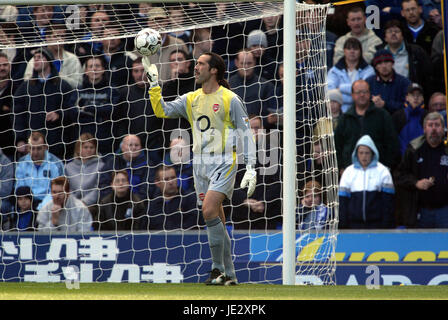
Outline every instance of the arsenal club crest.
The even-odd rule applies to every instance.
[[[220,108],[219,104],[214,104],[213,107],[213,111],[215,112],[219,111],[219,107]]]

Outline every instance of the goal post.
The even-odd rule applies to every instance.
[[[169,38],[165,49],[151,58],[159,69],[162,91],[169,100],[196,88],[192,71],[198,54],[212,49],[222,56],[228,68],[226,76],[232,88],[246,104],[251,120],[259,117],[261,127],[257,135],[258,170],[264,170],[257,182],[258,199],[253,202],[243,198],[238,179],[232,199],[224,204],[237,276],[249,282],[278,283],[289,285],[308,283],[335,284],[335,253],[338,217],[338,177],[331,115],[326,87],[326,63],[325,24],[327,12],[331,5],[307,5],[292,0],[278,1],[198,1],[194,3],[177,1],[101,0],[92,4],[86,0],[30,0],[25,7],[22,1],[0,1],[0,5],[18,6],[0,24],[0,48],[14,68],[17,86],[10,94],[0,91],[0,98],[8,98],[10,128],[2,128],[14,136],[14,141],[3,147],[16,150],[6,156],[15,168],[33,164],[30,150],[18,145],[19,140],[25,143],[31,131],[42,131],[50,153],[55,156],[45,176],[18,175],[17,169],[9,179],[13,185],[9,193],[2,197],[2,215],[0,255],[0,281],[32,281],[38,277],[26,275],[27,269],[38,274],[45,265],[49,269],[47,280],[63,279],[71,260],[76,260],[84,282],[125,280],[154,282],[173,281],[202,282],[211,264],[207,250],[204,227],[196,201],[190,163],[185,154],[191,152],[191,138],[186,124],[182,121],[156,119],[144,91],[139,55],[133,48],[133,37],[144,27],[150,26]],[[62,222],[63,228],[54,228],[51,211],[42,229],[43,220],[36,218],[52,200],[50,179],[60,175],[70,180],[70,194],[82,201],[91,217],[73,223],[67,218]],[[24,221],[18,212],[17,191],[19,186],[29,186],[40,204],[35,217],[38,221],[30,228],[23,228]],[[162,164],[175,167],[179,202],[174,209],[165,199],[158,175]],[[138,197],[129,199],[131,206],[122,212],[113,179],[125,170],[132,193]],[[98,160],[87,175],[87,162],[80,161],[83,143],[95,140]],[[130,135],[136,136],[146,159],[132,158]],[[40,77],[40,56],[44,56],[53,73],[50,78]],[[99,248],[98,260],[89,265],[83,257],[88,248]],[[42,5],[52,6],[52,19],[36,13]],[[255,63],[252,67],[239,59],[241,50],[252,57]],[[155,276],[165,262],[169,275],[158,280]],[[239,166],[243,164],[241,150],[237,149]],[[95,174],[95,188],[86,181]],[[37,182],[46,184],[46,190],[35,188]],[[58,34],[58,24],[64,25],[63,35]],[[95,62],[103,66],[103,70],[95,70]],[[310,195],[320,203],[307,202]],[[58,261],[56,252],[66,255]],[[259,49],[265,57],[254,54]],[[113,248],[112,239],[117,243],[118,248]]]

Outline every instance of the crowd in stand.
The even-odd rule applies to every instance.
[[[79,6],[83,18],[78,32],[82,42],[58,44],[70,31],[64,22],[64,9],[59,6],[4,6],[0,8],[0,43],[12,45],[0,51],[0,166],[1,230],[52,230],[69,232],[139,230],[189,230],[205,227],[194,189],[188,124],[181,120],[158,119],[154,116],[148,95],[148,85],[141,58],[133,46],[133,38],[122,38],[116,23],[118,8],[102,6]],[[448,227],[448,151],[443,143],[446,125],[446,101],[443,71],[443,40],[440,19],[440,2],[427,0],[402,0],[385,7],[381,1],[365,1],[381,8],[381,29],[367,29],[365,7],[356,5],[339,7],[328,17],[326,34],[328,95],[340,178],[340,196],[339,226],[343,228]],[[221,54],[227,63],[229,85],[245,102],[256,141],[262,139],[262,130],[272,133],[282,132],[283,48],[283,23],[280,15],[246,22],[162,34],[162,49],[150,59],[158,66],[163,97],[168,101],[197,88],[193,76],[194,60],[204,52],[211,51]],[[304,128],[297,129],[297,145],[299,201],[297,227],[304,230],[325,228],[331,211],[326,194],[323,142]],[[238,187],[225,207],[226,216],[236,229],[281,229],[281,165],[267,175],[262,173],[273,165],[259,160],[257,166],[257,189],[249,200]],[[303,88],[309,88],[318,76],[308,67],[312,41],[298,32],[297,49],[297,122],[313,116],[313,110],[304,108],[312,99]],[[182,25],[184,11],[174,4],[167,6],[141,4],[129,6],[126,16],[141,27]],[[12,48],[19,35],[11,30],[19,30],[30,42],[49,41],[52,45]],[[267,142],[263,144],[264,153],[276,153]],[[215,6],[218,13],[225,13],[225,3]],[[281,164],[281,154],[277,153],[275,163]],[[312,3],[329,1],[304,1]]]

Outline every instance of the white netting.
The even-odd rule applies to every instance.
[[[152,282],[203,281],[210,269],[209,249],[192,177],[191,140],[188,123],[183,120],[163,120],[155,117],[149,101],[147,83],[139,55],[133,48],[135,34],[145,27],[155,28],[163,34],[162,50],[151,58],[158,67],[164,97],[167,101],[196,88],[193,73],[195,61],[201,53],[212,50],[223,57],[227,66],[227,78],[233,90],[245,101],[253,129],[257,128],[258,185],[251,200],[239,186],[244,170],[241,154],[233,198],[224,207],[234,255],[235,267],[240,281],[281,282],[282,161],[283,71],[283,2],[240,2],[234,3],[211,3],[127,4],[72,6],[21,6],[4,8],[0,20],[0,93],[1,111],[0,122],[2,219],[1,280],[61,281],[67,278],[73,265],[79,273],[81,281],[148,281]],[[328,6],[310,6],[297,4],[297,138],[297,230],[298,283],[315,276],[323,283],[334,283],[334,253],[337,231],[337,168],[326,88],[325,22]],[[64,189],[64,179],[51,186],[49,181],[60,176],[67,177],[70,187],[70,197],[61,199]],[[26,208],[30,188],[38,208]],[[308,202],[310,192],[321,195],[319,203]],[[56,213],[60,202],[67,208]],[[320,184],[307,189],[309,181]]]

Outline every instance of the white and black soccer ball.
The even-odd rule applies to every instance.
[[[161,36],[159,32],[153,29],[149,28],[145,28],[138,32],[134,40],[136,50],[143,56],[149,56],[153,55],[157,53],[161,46],[162,40]]]

